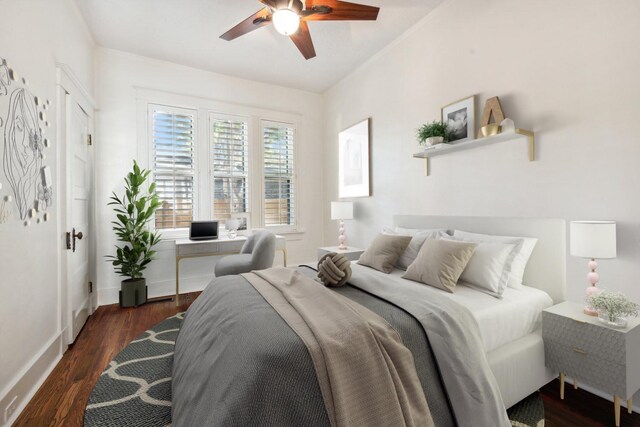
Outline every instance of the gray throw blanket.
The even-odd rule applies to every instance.
[[[326,288],[310,278],[294,270],[280,267],[241,275],[262,295],[304,342],[311,356],[331,425],[336,426],[352,426],[427,427],[434,426],[425,397],[418,378],[411,353],[402,343],[400,336],[384,319],[366,308]]]
[[[228,276],[214,279],[189,309],[176,343],[172,385],[172,417],[174,426],[329,426],[330,422],[310,355],[301,339],[253,287],[242,276]],[[478,373],[469,372],[479,366],[472,358],[485,358],[482,347],[474,347],[480,340],[475,322],[469,313],[460,314],[461,324],[456,317],[460,309],[453,308],[451,317],[441,314],[430,316],[413,307],[417,302],[408,303],[419,315],[420,323],[390,298],[375,295],[350,286],[331,289],[380,315],[398,332],[404,344],[412,353],[419,378],[436,426],[505,426],[506,415],[495,387],[475,384],[479,379],[473,377],[485,374],[486,360],[479,364],[482,371]],[[367,275],[356,264],[351,282],[373,280],[372,288],[387,287],[383,294],[406,292],[392,283],[385,283],[383,274]],[[459,347],[472,365],[456,364],[460,359],[454,355],[450,361],[436,360],[434,354],[447,358],[445,331],[462,334],[452,339],[450,352]],[[302,273],[314,278],[316,272],[308,268],[297,268]],[[464,345],[465,339],[470,339],[471,348]],[[411,298],[422,298],[410,291]],[[425,331],[434,342],[429,344]],[[445,391],[441,371],[447,384]],[[457,376],[456,380],[447,379],[451,375]],[[465,384],[465,375],[471,379]]]

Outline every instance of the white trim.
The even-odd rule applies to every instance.
[[[89,116],[92,119],[94,114],[94,109],[96,109],[96,103],[94,99],[88,91],[84,87],[69,65],[60,62],[56,63],[57,69],[57,84],[65,89],[65,91],[71,95],[85,111]]]
[[[6,424],[0,424],[4,426],[10,426],[17,418],[50,374],[61,359],[65,349],[63,337],[65,336],[64,331],[59,331],[50,339],[46,343],[35,356],[31,358],[15,377],[16,379],[6,387],[0,394],[0,408],[6,408],[15,395],[17,397],[17,408]],[[0,415],[4,418],[4,412]],[[0,422],[4,420],[0,417]]]

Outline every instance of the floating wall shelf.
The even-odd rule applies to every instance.
[[[418,158],[425,159],[425,175],[429,175],[429,158],[448,154],[452,152],[464,150],[496,143],[527,138],[529,145],[529,161],[535,161],[535,143],[534,132],[517,128],[515,132],[501,133],[494,136],[487,137],[456,143],[440,144],[426,149],[413,155],[414,158]]]

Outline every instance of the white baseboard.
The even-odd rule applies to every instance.
[[[61,359],[66,347],[64,344],[64,335],[67,331],[61,331],[49,340],[43,347],[18,374],[15,379],[0,395],[0,426],[9,426],[13,424],[19,415],[24,409]],[[4,410],[17,395],[16,409],[10,418],[4,424]]]
[[[213,275],[203,275],[201,276],[185,277],[180,279],[180,293],[196,292],[201,291],[213,280]],[[175,280],[166,280],[162,281],[148,282],[148,297],[152,298],[175,295]],[[119,302],[119,296],[120,286],[116,287],[102,288],[98,290],[98,305],[104,305],[115,304]]]

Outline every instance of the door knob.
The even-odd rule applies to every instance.
[[[82,240],[83,236],[83,233],[81,232],[76,233],[75,227],[74,229],[73,227],[72,233],[67,232],[66,235],[66,245],[67,249],[72,249],[73,252],[75,252],[76,246],[76,239],[81,240]]]

